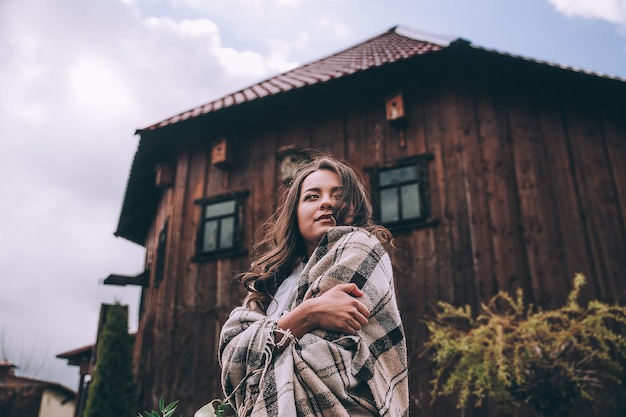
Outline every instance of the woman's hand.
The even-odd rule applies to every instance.
[[[363,303],[356,298],[365,295],[353,282],[347,284],[339,284],[316,298],[306,300],[295,309],[280,319],[277,324],[281,329],[290,329],[293,335],[298,338],[314,329],[318,328],[353,335],[367,323],[370,313]]]
[[[336,331],[352,335],[362,328],[367,322],[370,313],[363,303],[359,301],[356,297],[360,297],[365,294],[354,284],[340,284],[326,292],[319,297],[310,301],[317,301],[317,314],[316,327],[331,331]]]

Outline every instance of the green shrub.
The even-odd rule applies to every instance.
[[[424,352],[430,355],[434,364],[433,401],[442,396],[456,396],[459,409],[471,405],[480,406],[486,397],[491,397],[499,405],[506,407],[526,407],[543,416],[564,416],[576,402],[597,400],[605,388],[623,380],[626,355],[626,343],[623,336],[626,325],[626,307],[593,301],[585,307],[578,305],[578,297],[586,278],[578,273],[574,279],[574,286],[566,304],[560,309],[545,311],[524,305],[523,294],[519,289],[515,298],[501,291],[486,304],[482,304],[480,313],[474,320],[469,306],[458,308],[443,302],[439,303],[440,310],[434,317],[424,320],[430,333]]]

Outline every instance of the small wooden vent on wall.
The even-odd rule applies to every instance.
[[[156,187],[162,188],[166,188],[170,187],[174,185],[174,176],[175,171],[174,168],[174,164],[170,163],[158,163],[155,168],[156,171],[155,182]]]
[[[404,123],[406,120],[405,116],[405,112],[403,100],[402,93],[398,92],[393,94],[389,96],[385,99],[386,111],[386,117],[387,121],[393,124],[400,123]]]
[[[211,161],[212,165],[224,170],[229,168],[231,164],[230,157],[229,144],[227,139],[223,138],[214,144],[211,151]]]

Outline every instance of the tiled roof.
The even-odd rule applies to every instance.
[[[626,82],[626,78],[621,77],[599,72],[557,63],[556,62],[538,59],[522,56],[517,54],[509,53],[493,49],[469,44],[474,49],[484,51],[490,53],[515,59],[543,65],[564,70],[583,74],[622,82]]]
[[[203,105],[189,110],[142,129],[143,131],[155,130],[159,128],[235,105],[265,97],[278,94],[302,87],[314,85],[376,67],[445,48],[454,38],[436,36],[396,26],[377,36],[345,50],[291,70],[215,100]]]

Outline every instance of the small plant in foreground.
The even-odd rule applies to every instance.
[[[232,409],[226,400],[215,399],[210,402],[198,410],[194,415],[194,417],[237,417],[237,414]],[[166,405],[163,396],[161,396],[159,402],[159,411],[145,411],[144,414],[138,413],[138,417],[174,417],[174,413],[178,405],[179,401],[177,400]]]
[[[173,417],[176,409],[179,402],[178,400],[172,402],[166,405],[165,404],[163,396],[161,396],[159,400],[159,409],[160,413],[157,411],[145,411],[144,414],[138,413],[138,417]]]
[[[577,300],[586,278],[578,273],[574,279],[574,286],[565,306],[548,312],[524,306],[522,290],[518,290],[516,298],[500,291],[487,305],[482,304],[479,316],[474,319],[469,306],[458,308],[446,303],[439,303],[441,310],[435,317],[425,321],[429,331],[429,337],[424,352],[430,355],[435,366],[432,395],[433,401],[440,396],[456,395],[458,408],[465,408],[473,398],[475,406],[480,406],[485,397],[490,397],[503,407],[528,407],[539,416],[566,416],[577,401],[597,401],[613,385],[620,384],[624,377],[624,365],[626,361],[626,307],[592,301],[585,307],[579,305]]]
[[[237,417],[237,413],[234,411],[226,400],[215,399],[201,408],[195,413],[194,417]]]

